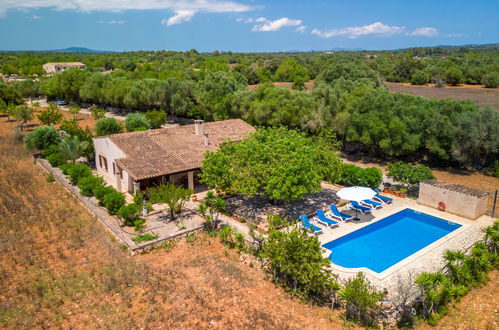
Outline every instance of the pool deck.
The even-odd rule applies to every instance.
[[[320,242],[324,244],[364,227],[374,223],[402,210],[408,208],[460,224],[462,226],[403,260],[380,273],[375,272],[367,268],[345,268],[332,263],[331,269],[342,281],[355,275],[361,270],[371,282],[380,289],[386,289],[390,298],[401,294],[400,290],[414,290],[415,288],[411,285],[417,275],[422,272],[433,272],[441,270],[444,266],[443,251],[450,249],[468,250],[474,243],[484,237],[481,229],[494,223],[494,218],[483,216],[475,220],[471,220],[422,205],[418,204],[415,200],[404,198],[393,197],[393,204],[383,204],[383,208],[372,212],[373,216],[359,214],[360,221],[347,221],[334,228],[322,230],[324,233],[318,236]],[[330,250],[325,249],[324,256],[329,257]]]

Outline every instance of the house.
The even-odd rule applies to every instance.
[[[94,138],[95,156],[96,167],[98,172],[119,191],[132,193],[159,184],[164,180],[196,190],[199,181],[197,177],[206,151],[216,151],[222,142],[229,140],[240,140],[257,130],[240,119],[233,119],[215,122],[205,122],[197,119],[194,124],[169,128],[164,128],[135,132],[129,132]]]
[[[85,64],[78,62],[60,62],[56,63],[47,63],[43,65],[43,69],[44,69],[46,73],[53,74],[61,73],[62,72],[68,69],[74,68],[78,68],[83,69],[86,67]]]

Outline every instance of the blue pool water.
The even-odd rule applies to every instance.
[[[460,227],[461,225],[409,209],[405,209],[397,213],[328,243],[322,246],[332,251],[330,258],[332,262],[343,267],[350,268],[366,267],[378,273],[383,271]]]

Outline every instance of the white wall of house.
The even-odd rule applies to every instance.
[[[116,164],[116,159],[122,158],[126,156],[124,152],[118,147],[107,137],[99,137],[93,139],[95,152],[95,157],[96,169],[102,176],[106,178],[108,182],[112,182],[113,187],[122,192],[133,192],[133,180],[126,171],[122,168],[122,176],[121,180],[113,171],[113,164],[117,172],[118,168]],[[107,161],[107,170],[101,162],[99,156],[104,157]]]

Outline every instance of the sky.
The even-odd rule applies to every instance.
[[[412,47],[493,43],[499,42],[499,0],[452,1],[440,0],[427,1],[387,0],[332,0],[328,1],[310,0],[306,1],[278,0],[270,1],[254,0],[33,0],[0,0],[0,50],[38,50],[61,49],[68,47],[84,47],[98,50],[121,51],[150,50],[174,50],[183,51],[195,48],[201,52],[222,51],[245,52],[328,50],[337,48],[350,49],[392,49]]]

